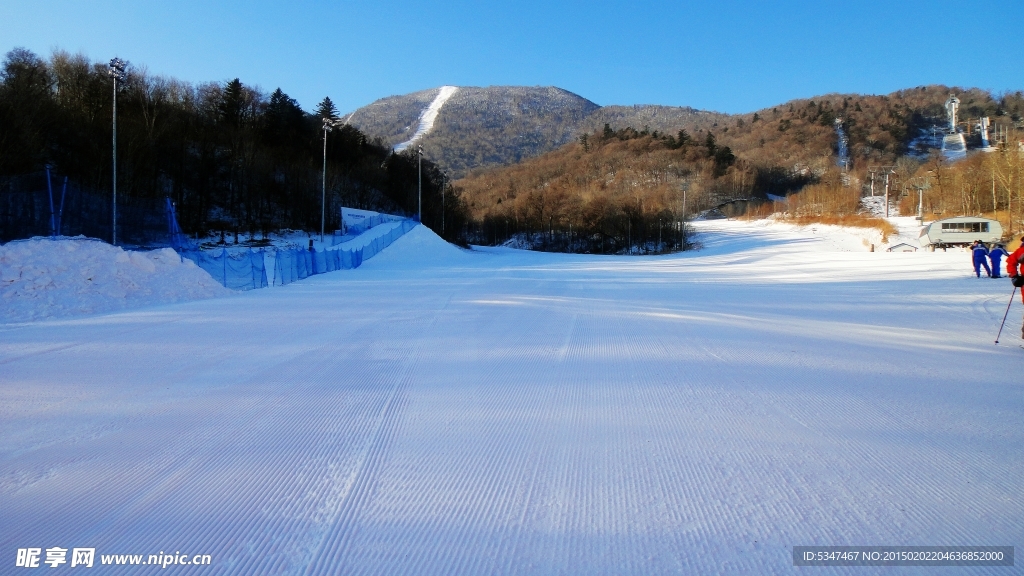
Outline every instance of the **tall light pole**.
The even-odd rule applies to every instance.
[[[327,134],[335,127],[339,125],[339,120],[333,118],[325,117],[323,120],[323,129],[324,133],[323,140],[323,161],[322,184],[322,199],[321,222],[321,228],[320,239],[323,243],[325,223],[325,201],[326,179],[326,158]]]
[[[442,237],[444,236],[445,228],[445,189],[447,178],[447,173],[444,171],[442,171],[442,189],[441,187],[442,195]]]
[[[418,162],[418,222],[422,223],[422,157],[423,153],[422,146],[418,144],[417,148]]]
[[[109,61],[108,68],[108,74],[113,80],[113,101],[112,124],[112,195],[113,199],[112,228],[112,244],[116,245],[117,236],[116,234],[117,212],[117,135],[117,89],[118,81],[124,82],[127,77],[126,68],[128,63],[116,57]]]
[[[684,236],[684,228],[686,217],[686,197],[689,186],[689,181],[684,181],[681,186],[683,194],[682,199],[682,213],[681,218],[679,223],[680,231],[680,238],[681,246]]]

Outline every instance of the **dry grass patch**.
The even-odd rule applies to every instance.
[[[824,224],[853,227],[877,229],[882,235],[882,243],[888,242],[889,235],[895,235],[899,232],[896,227],[885,219],[855,214],[849,215],[806,215],[787,217],[784,221],[799,225]]]

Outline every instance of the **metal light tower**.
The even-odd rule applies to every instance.
[[[117,89],[118,81],[125,82],[127,78],[126,68],[128,63],[116,57],[109,61],[108,68],[108,74],[113,80],[112,144],[112,185],[113,203],[112,226],[112,244],[116,245],[117,236],[116,234],[117,212],[117,135]]]
[[[327,136],[328,132],[339,125],[339,120],[325,117],[323,120],[323,129],[324,133],[323,140],[323,161],[322,184],[322,199],[321,222],[321,228],[320,239],[323,243],[325,223],[325,201],[326,179],[326,158]]]
[[[680,244],[682,245],[684,234],[684,229],[686,218],[686,198],[688,189],[690,185],[689,180],[683,180],[680,185],[682,192],[682,204],[680,217],[678,222],[680,235],[679,234]]]
[[[948,129],[950,134],[955,134],[957,131],[957,112],[960,105],[960,100],[955,95],[951,93],[944,106],[947,112],[947,118],[949,122],[949,127]]]
[[[418,222],[422,223],[422,157],[423,153],[422,146],[418,144],[417,148],[418,162]]]
[[[444,236],[445,228],[445,190],[446,182],[448,178],[446,172],[442,170],[442,185],[441,189],[442,193],[442,237]]]

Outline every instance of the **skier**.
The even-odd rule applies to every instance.
[[[989,258],[991,261],[991,277],[995,278],[999,278],[1001,277],[1000,273],[1001,261],[1003,257],[1007,255],[1004,244],[998,243],[989,253]]]
[[[1014,287],[1019,288],[1024,288],[1024,276],[1019,275],[1018,267],[1024,257],[1024,237],[1022,237],[1020,246],[1012,253],[1007,258],[1007,274],[1012,280]],[[1024,323],[1022,323],[1022,338],[1024,338]],[[1024,289],[1021,290],[1022,301],[1024,301]]]
[[[987,247],[979,240],[975,240],[971,247],[973,264],[974,269],[976,276],[980,278],[980,267],[984,267],[988,276],[991,277],[992,275],[987,259],[988,251]]]

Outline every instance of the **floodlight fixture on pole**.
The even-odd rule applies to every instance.
[[[125,82],[127,78],[127,62],[115,57],[109,61],[108,68],[108,74],[113,80],[113,100],[112,123],[112,236],[112,244],[116,245],[117,236],[116,232],[117,214],[117,124],[117,91],[118,81]]]
[[[322,200],[320,239],[323,243],[325,228],[325,202],[326,180],[326,157],[327,135],[329,131],[341,124],[340,120],[333,118],[325,117],[323,120],[323,129],[324,133],[323,142],[323,160],[322,183]]]
[[[421,145],[417,145],[418,167],[418,222],[422,223],[422,160],[423,150]]]

